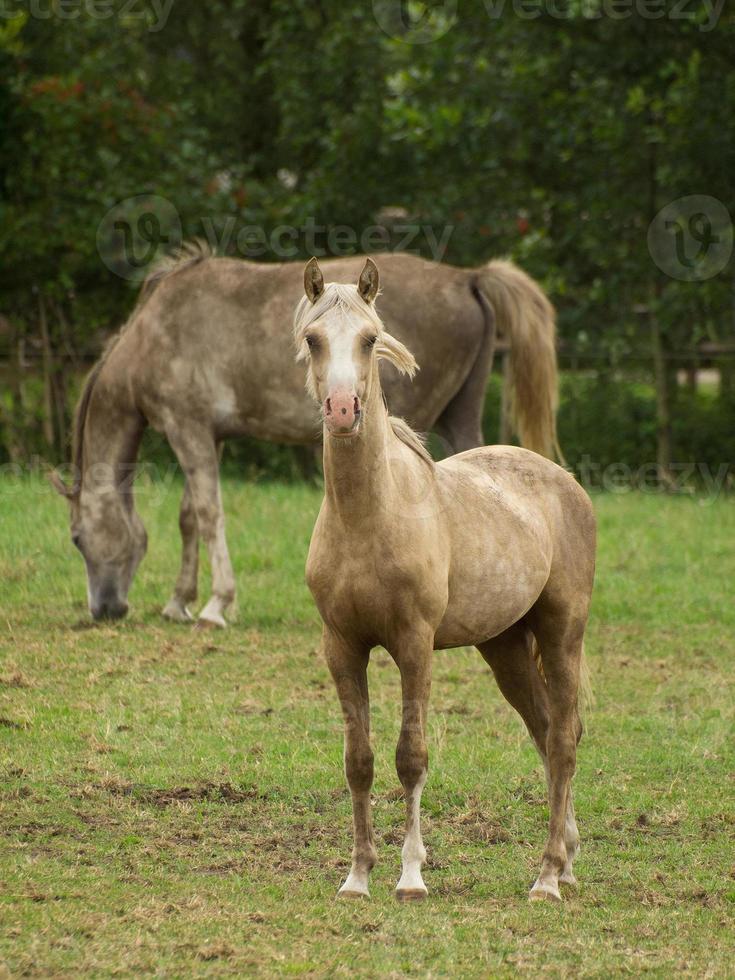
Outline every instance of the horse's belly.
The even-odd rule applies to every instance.
[[[505,575],[495,574],[490,582],[485,576],[473,581],[469,576],[451,583],[449,601],[445,614],[435,635],[435,649],[443,649],[461,646],[477,645],[503,632],[523,617],[537,600],[547,581],[549,569],[545,565],[533,569],[519,568]]]

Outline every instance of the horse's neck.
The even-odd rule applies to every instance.
[[[392,442],[397,441],[392,430],[380,387],[376,385],[365,406],[364,418],[360,433],[355,437],[341,439],[324,434],[324,467],[325,495],[329,504],[345,520],[354,520],[377,512],[380,508],[376,507],[395,491],[390,468],[390,451]]]
[[[145,423],[141,416],[122,394],[121,388],[106,381],[103,373],[97,378],[88,406],[83,435],[82,469],[81,480],[83,488],[94,492],[109,492],[113,490],[127,498],[132,490],[135,463]]]

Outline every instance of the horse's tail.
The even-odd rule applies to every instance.
[[[579,683],[579,698],[580,712],[583,718],[587,712],[591,710],[594,704],[594,694],[591,679],[591,675],[588,662],[585,655],[584,645],[583,644],[580,662]]]
[[[582,720],[594,705],[594,695],[591,680],[591,676],[583,644],[580,658],[578,688],[578,709]],[[543,666],[543,662],[540,647],[534,635],[532,641],[532,651],[536,666],[544,681],[546,680]]]
[[[539,284],[511,261],[495,259],[476,272],[478,285],[493,307],[499,332],[505,335],[510,345],[511,390],[510,403],[512,423],[524,446],[550,458],[556,458],[563,462],[556,431],[556,415],[558,404],[558,382],[555,344],[556,338],[555,313],[553,306]]]

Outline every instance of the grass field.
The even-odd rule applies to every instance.
[[[320,625],[303,582],[303,563],[320,493],[311,487],[225,484],[228,531],[241,596],[236,621],[227,632],[202,632],[166,624],[157,616],[175,577],[178,558],[177,495],[149,485],[139,501],[151,542],[131,595],[132,616],[121,625],[92,627],[87,621],[83,567],[69,543],[65,506],[39,482],[4,483],[0,494],[0,977],[87,977],[288,975],[361,977],[534,975],[600,977],[623,975],[732,977],[735,972],[733,657],[735,650],[735,502],[630,495],[596,497],[600,528],[599,572],[587,647],[597,698],[580,751],[575,787],[583,850],[576,867],[581,886],[561,907],[526,901],[545,840],[547,814],[541,770],[521,722],[502,700],[480,655],[468,649],[436,654],[430,733],[430,777],[424,796],[428,902],[411,908],[395,903],[403,813],[392,757],[399,724],[397,672],[384,652],[375,652],[370,672],[377,768],[374,798],[380,862],[373,873],[371,901],[355,904],[334,901],[350,855],[350,807],[342,773],[341,718],[318,647]]]

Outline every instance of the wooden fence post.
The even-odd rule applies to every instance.
[[[659,479],[666,486],[673,486],[673,481],[671,469],[672,455],[671,420],[669,377],[660,325],[655,308],[649,309],[649,319],[656,399],[657,433],[657,466]]]

